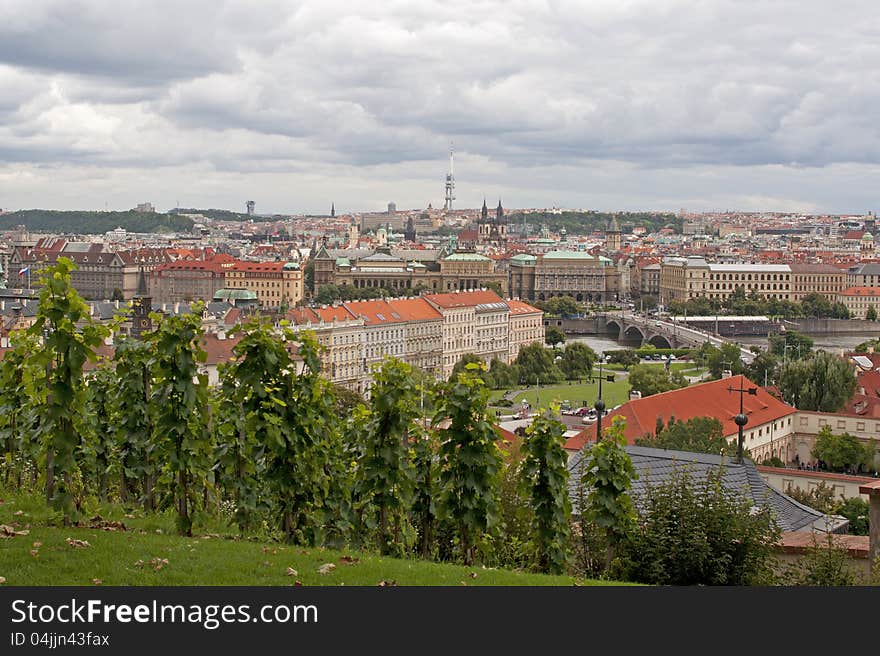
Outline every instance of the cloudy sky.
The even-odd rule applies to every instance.
[[[377,211],[393,200],[401,208],[441,207],[450,143],[455,145],[456,207],[473,207],[502,198],[507,207],[579,207],[599,209],[781,210],[854,213],[880,209],[880,15],[875,0],[381,0],[250,1],[246,0],[0,0],[0,204],[1,208],[124,209],[149,201],[162,211],[175,207],[217,207],[244,211],[246,199],[256,200],[257,213],[324,213],[334,201],[338,211]]]

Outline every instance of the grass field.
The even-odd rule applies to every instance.
[[[598,390],[598,382],[592,383],[570,384],[565,383],[548,386],[541,386],[537,392],[540,406],[553,402],[569,401],[574,408],[585,404],[592,406],[597,396]],[[602,395],[607,407],[611,408],[626,401],[628,397],[630,386],[627,380],[621,379],[614,382],[603,381],[602,388]],[[523,397],[535,408],[536,389],[533,387],[522,392],[514,398],[513,408],[518,408]],[[493,398],[500,398],[503,392]]]
[[[122,522],[126,530],[103,530],[99,528],[62,528],[51,525],[49,514],[42,499],[36,496],[1,494],[0,523],[28,534],[0,539],[0,575],[7,585],[40,586],[149,585],[230,585],[234,586],[337,585],[375,585],[384,584],[433,586],[444,585],[549,586],[604,585],[608,582],[584,581],[565,576],[548,576],[477,567],[465,567],[414,560],[383,558],[370,553],[302,548],[269,541],[258,541],[234,538],[232,532],[204,533],[189,539],[173,535],[173,518],[167,514],[145,517],[139,511],[127,516],[119,506],[95,507],[105,522]]]

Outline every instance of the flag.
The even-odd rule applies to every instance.
[[[28,266],[21,268],[18,273],[19,276],[24,275],[24,274],[29,272],[29,264]]]

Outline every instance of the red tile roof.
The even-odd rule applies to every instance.
[[[281,272],[281,271],[286,263],[279,261],[268,261],[266,262],[236,262],[229,268],[234,271],[257,272]]]
[[[464,291],[455,293],[432,294],[423,296],[437,306],[448,309],[475,306],[481,304],[496,303],[503,301],[493,290],[477,290],[475,291]]]
[[[228,336],[223,339],[219,339],[218,335],[213,333],[203,334],[201,341],[201,346],[207,352],[207,357],[204,364],[211,365],[227,362],[233,358],[233,349],[239,342],[242,338],[241,334],[233,337]]]
[[[524,302],[517,300],[507,300],[506,303],[508,305],[511,315],[517,315],[537,313],[541,313],[543,311]]]
[[[773,397],[762,388],[741,375],[703,383],[630,401],[622,405],[603,419],[603,427],[607,427],[614,416],[622,416],[626,421],[625,436],[629,444],[634,444],[637,438],[654,433],[658,416],[666,422],[672,416],[682,421],[697,417],[713,417],[721,421],[723,436],[737,435],[738,428],[733,419],[739,412],[740,394],[727,391],[728,387],[737,388],[757,387],[757,395],[743,394],[743,409],[749,420],[746,430],[795,413],[796,409]],[[586,442],[595,440],[596,425],[593,424],[577,435],[569,439],[566,444],[566,450],[580,450]]]
[[[405,320],[388,302],[383,299],[367,300],[345,302],[343,305],[353,314],[362,317],[367,327],[378,325],[383,325],[400,322]]]
[[[443,317],[434,307],[423,298],[415,298],[413,299],[389,299],[388,304],[401,316],[404,321],[439,320]]]
[[[876,297],[880,296],[880,288],[870,287],[852,286],[837,293],[840,295],[854,297]]]
[[[322,322],[327,323],[331,323],[334,321],[348,321],[357,319],[357,316],[342,305],[330,305],[313,308],[305,307],[299,307],[291,309],[286,313],[286,318],[296,325],[317,324]]]

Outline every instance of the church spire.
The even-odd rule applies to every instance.
[[[496,223],[500,224],[503,222],[504,212],[500,197],[498,203],[496,210]]]
[[[335,203],[331,203],[331,211],[330,215],[332,219],[333,218],[335,217]]]
[[[487,221],[488,217],[488,208],[486,202],[485,196],[484,195],[483,206],[482,204],[481,214],[481,218],[484,223]]]

